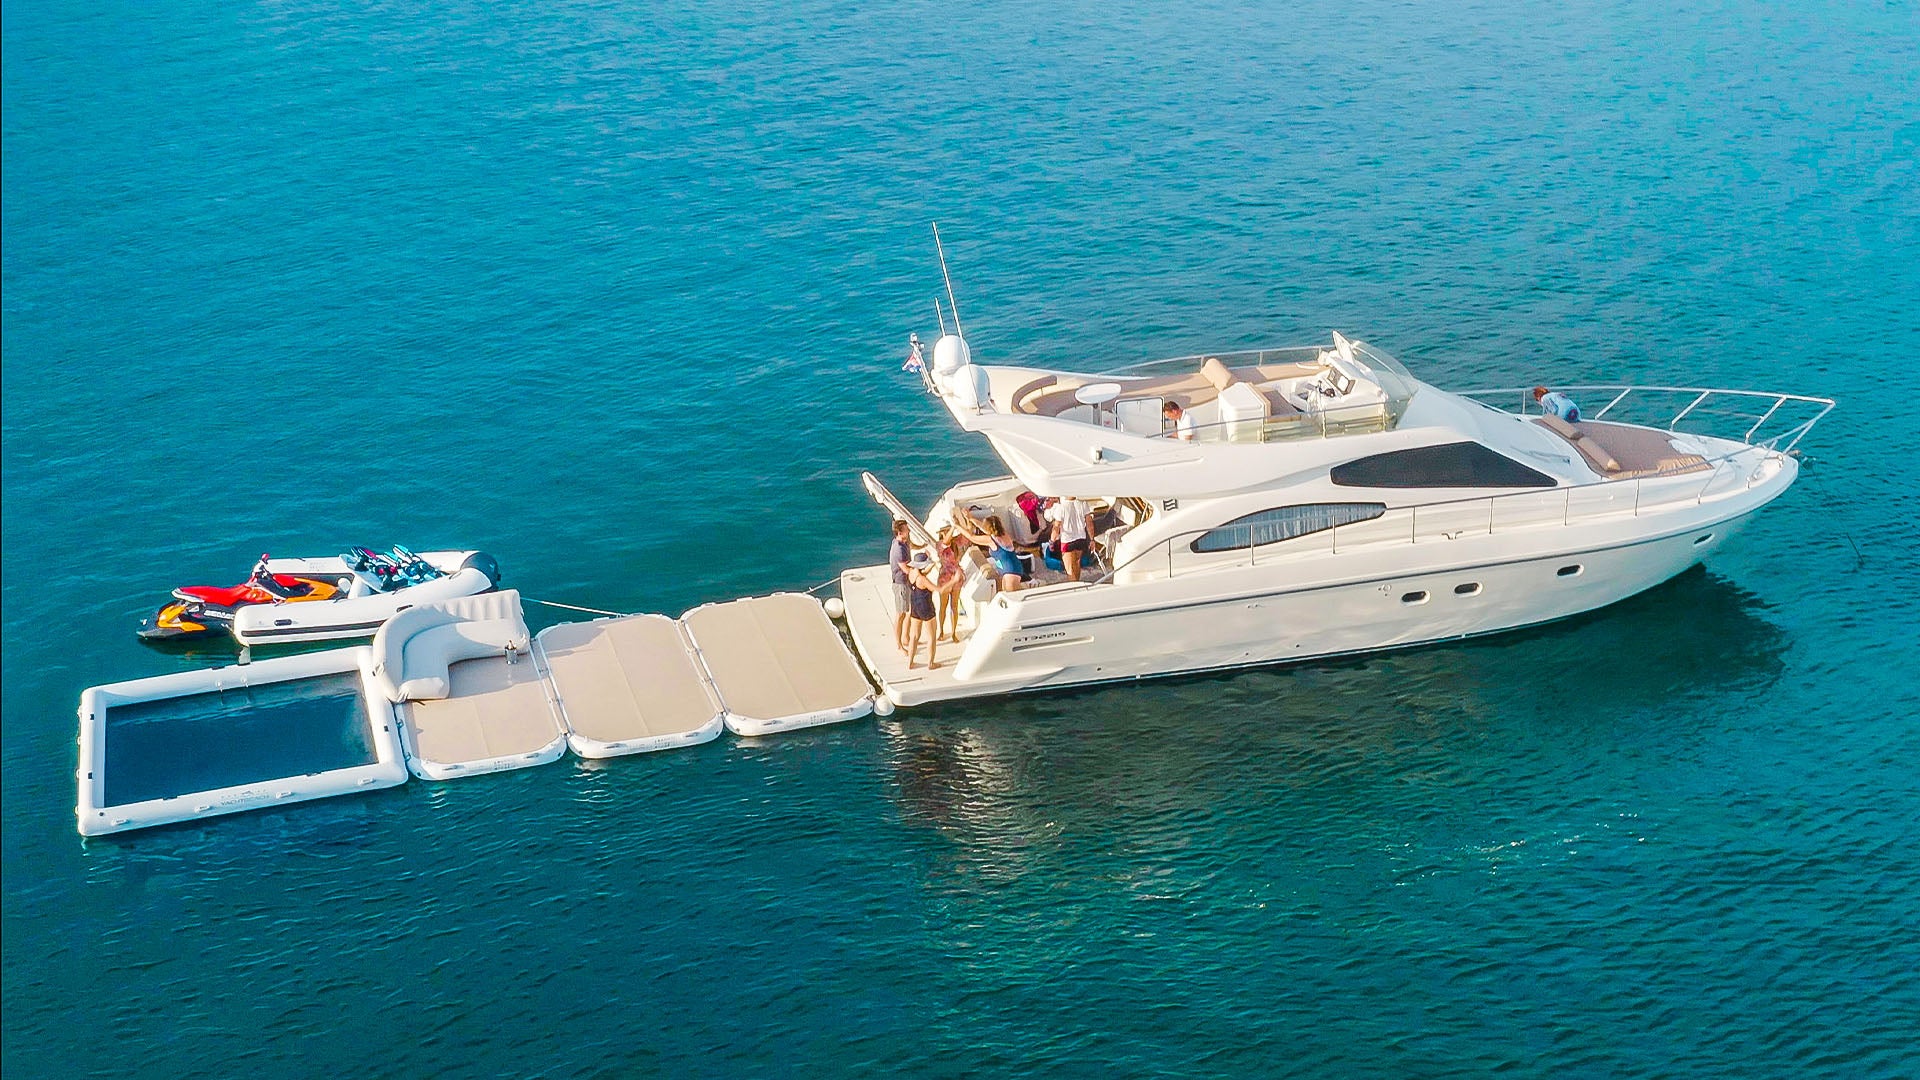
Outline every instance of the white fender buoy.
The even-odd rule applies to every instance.
[[[884,717],[892,715],[896,710],[896,705],[892,700],[884,695],[879,695],[874,699],[873,712],[876,716]]]
[[[841,619],[845,617],[846,609],[844,600],[839,597],[829,597],[824,601],[823,606],[826,614],[833,619]]]

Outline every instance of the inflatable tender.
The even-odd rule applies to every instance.
[[[103,685],[86,689],[80,698],[76,817],[81,835],[93,836],[398,785],[408,778],[393,705],[373,689],[371,650],[363,646]]]
[[[558,721],[542,667],[533,651],[518,592],[510,590],[409,608],[392,617],[376,633],[371,648],[374,691],[398,710],[402,740],[410,770],[422,779],[441,780],[520,768],[556,761],[567,749],[566,733]]]
[[[395,548],[396,559],[382,562],[378,554],[361,548],[337,558],[272,560],[270,570],[298,577],[332,577],[344,582],[346,594],[328,600],[243,607],[234,613],[231,633],[244,646],[371,636],[393,615],[417,606],[483,593],[497,588],[501,574],[493,557],[478,551],[433,551],[414,556],[402,548]],[[381,570],[398,561],[399,572]]]
[[[189,586],[174,590],[174,599],[141,625],[140,638],[153,642],[228,633],[241,644],[249,646],[368,637],[397,612],[416,606],[493,590],[501,577],[496,560],[479,551],[430,551],[419,555],[397,546],[390,555],[359,547],[333,558],[261,558],[246,582],[230,587]]]

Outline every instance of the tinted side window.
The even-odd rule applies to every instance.
[[[1395,451],[1363,458],[1334,467],[1330,476],[1335,485],[1383,488],[1444,488],[1555,487],[1555,480],[1476,442],[1460,442]]]
[[[1355,503],[1351,504],[1310,504],[1271,509],[1243,516],[1208,531],[1191,542],[1191,550],[1197,553],[1225,551],[1276,543],[1343,525],[1376,518],[1385,513],[1384,503]]]

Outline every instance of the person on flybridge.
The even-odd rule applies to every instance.
[[[1186,415],[1182,406],[1177,401],[1169,400],[1163,404],[1163,419],[1173,426],[1167,434],[1171,437],[1186,441],[1192,441],[1195,436],[1194,422]]]

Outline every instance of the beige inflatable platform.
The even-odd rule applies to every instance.
[[[786,593],[702,606],[678,620],[647,614],[554,625],[530,640],[517,592],[505,591],[421,606],[395,615],[377,634],[372,645],[372,684],[396,706],[408,767],[415,776],[439,780],[554,762],[569,748],[582,757],[603,758],[696,744],[716,738],[723,727],[742,735],[762,735],[857,718],[871,713],[874,691],[816,598]]]
[[[555,704],[568,731],[569,746],[581,757],[603,758],[702,743],[717,737],[723,728],[723,709],[692,652],[679,622],[661,615],[640,615],[550,626],[536,638],[536,648],[553,687]]]
[[[509,590],[424,605],[401,612],[384,624],[372,642],[374,685],[398,707],[409,770],[423,779],[443,779],[520,768],[554,761],[564,753],[567,739],[551,705],[544,675],[532,650],[517,591]]]
[[[696,607],[681,619],[725,709],[725,725],[736,734],[754,736],[843,721],[869,715],[873,706],[873,689],[818,600],[804,594],[782,593]]]

